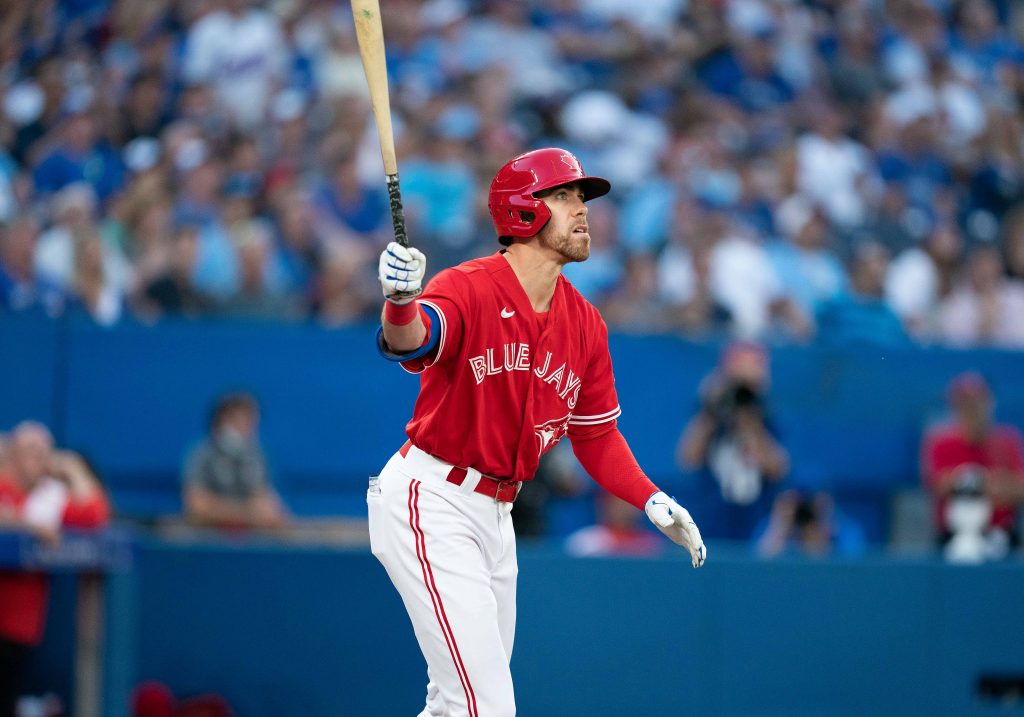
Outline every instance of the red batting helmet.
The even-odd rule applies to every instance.
[[[488,205],[499,239],[504,244],[508,245],[513,237],[524,238],[535,235],[550,219],[550,212],[542,200],[535,197],[536,193],[562,185],[575,182],[581,185],[585,201],[608,194],[611,184],[603,178],[586,175],[576,157],[566,150],[559,148],[546,148],[525,153],[514,158],[498,170],[490,186]],[[527,213],[526,218],[520,212]]]

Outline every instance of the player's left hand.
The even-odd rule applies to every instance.
[[[672,498],[660,491],[650,497],[645,504],[644,510],[648,517],[669,539],[688,550],[691,556],[693,568],[700,568],[704,563],[707,556],[707,551],[697,527],[687,510],[680,505]]]
[[[395,242],[390,242],[380,256],[379,265],[379,278],[385,298],[392,303],[400,305],[410,302],[422,292],[422,283],[426,269],[426,258],[422,252],[413,247],[405,247]]]

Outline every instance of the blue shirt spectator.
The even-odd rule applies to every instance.
[[[85,181],[92,185],[101,201],[105,200],[122,187],[126,178],[121,156],[97,137],[94,118],[85,111],[79,111],[65,119],[62,142],[40,160],[33,173],[33,179],[37,192],[46,195],[51,194],[74,182]]]
[[[363,234],[370,234],[381,228],[389,214],[388,200],[384,189],[376,186],[365,186],[358,174],[355,155],[351,153],[342,153],[329,162],[330,178],[322,181],[318,184],[313,197],[313,202],[317,209],[330,223],[339,224],[348,231]],[[403,189],[406,189],[408,172],[407,167],[402,167]]]
[[[793,196],[781,205],[776,217],[779,228],[790,239],[771,242],[766,248],[773,267],[783,287],[783,293],[795,302],[807,316],[813,316],[819,304],[834,298],[844,290],[846,285],[846,276],[844,268],[837,255],[826,246],[829,228],[827,220],[821,208],[799,196]]]
[[[818,336],[822,343],[837,345],[859,344],[895,347],[909,344],[908,336],[900,319],[885,300],[885,283],[890,257],[888,250],[878,241],[864,241],[856,246],[851,266],[851,290],[840,295],[822,305],[817,314]]]
[[[414,158],[407,162],[402,171],[402,187],[406,205],[416,214],[421,230],[432,236],[438,237],[447,235],[456,240],[469,234],[472,230],[473,207],[477,189],[477,181],[467,163],[455,157],[435,156]]]
[[[31,217],[24,216],[15,219],[5,227],[0,235],[0,312],[7,311],[14,312],[41,310],[48,316],[55,316],[63,313],[68,298],[57,284],[35,274],[33,259],[39,233],[39,226]]]

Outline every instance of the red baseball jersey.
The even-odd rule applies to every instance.
[[[958,424],[951,423],[936,427],[927,433],[923,443],[922,456],[923,473],[927,488],[934,490],[943,474],[962,466],[975,465],[989,469],[1002,469],[1011,475],[1010,480],[1024,480],[1024,439],[1014,427],[1007,425],[996,425],[985,439],[978,443],[972,443]],[[990,525],[1012,529],[1016,520],[1016,508],[1009,504],[995,504]],[[937,498],[934,509],[936,522],[941,529],[946,529],[945,512],[948,498]]]
[[[442,271],[432,280],[419,301],[436,312],[440,325],[439,346],[430,356],[402,363],[405,369],[420,374],[421,388],[406,434],[418,448],[456,466],[473,468],[500,479],[529,480],[534,476],[541,455],[576,428],[614,422],[621,413],[615,390],[606,326],[598,311],[560,274],[549,312],[537,313],[507,260],[501,252]]]

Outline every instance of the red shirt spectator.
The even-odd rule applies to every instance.
[[[76,472],[88,470],[77,456],[59,453],[55,462],[57,475],[62,479],[44,478],[28,488],[12,476],[0,475],[0,509],[13,517],[12,526],[23,523],[22,527],[31,531],[45,531],[38,536],[45,540],[55,540],[58,528],[93,529],[102,527],[109,521],[109,508],[104,492],[79,481],[95,480]],[[0,638],[32,646],[36,645],[43,639],[49,588],[49,577],[44,573],[1,571],[0,576]],[[55,517],[55,526],[46,525],[45,520],[38,517],[42,513],[49,513]],[[77,462],[78,466],[63,464]]]
[[[935,524],[944,535],[947,530],[945,512],[949,494],[967,471],[979,471],[993,508],[991,526],[1014,532],[1018,504],[1024,496],[1024,440],[1018,430],[1012,426],[994,423],[992,419],[993,401],[987,385],[978,374],[964,374],[954,379],[949,389],[949,401],[955,415],[953,422],[933,428],[925,437],[922,453],[922,471],[926,487],[935,497]]]

